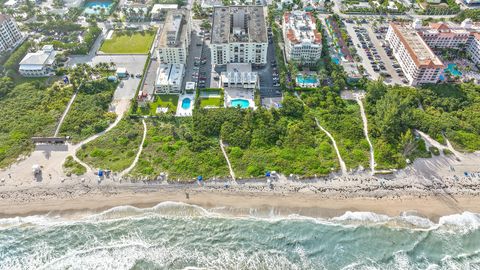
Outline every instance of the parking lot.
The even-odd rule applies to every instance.
[[[349,35],[350,35],[359,55],[362,59],[362,65],[370,76],[371,79],[376,79],[383,75],[385,82],[393,84],[403,84],[404,76],[387,43],[385,40],[386,28],[377,28],[373,30],[371,25],[364,25],[360,26],[350,23],[346,23],[346,28]]]
[[[207,75],[205,71],[201,70],[201,65],[202,61],[201,59],[205,45],[204,41],[206,33],[200,28],[201,20],[192,20],[192,26],[191,41],[188,54],[186,67],[185,68],[185,77],[184,77],[182,89],[184,90],[186,82],[192,81],[197,83],[197,85],[200,89],[206,87],[206,81]]]

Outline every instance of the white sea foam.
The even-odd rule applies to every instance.
[[[166,201],[149,208],[140,208],[128,205],[114,207],[96,214],[85,216],[78,216],[74,219],[58,215],[52,216],[48,214],[0,219],[0,230],[6,229],[18,226],[35,226],[44,227],[80,223],[110,222],[128,219],[132,220],[149,218],[153,215],[161,217],[184,218],[213,217],[231,219],[254,219],[269,222],[275,222],[293,220],[307,220],[318,224],[330,226],[341,226],[352,227],[370,225],[397,227],[402,227],[410,229],[430,230],[445,228],[456,231],[470,230],[480,228],[480,215],[475,213],[467,212],[441,217],[437,224],[428,219],[412,214],[403,213],[399,216],[395,217],[390,217],[386,215],[369,212],[357,212],[347,211],[343,215],[328,219],[304,216],[295,214],[282,215],[275,209],[262,210],[264,214],[260,213],[256,208],[249,211],[239,211],[234,208],[224,208],[208,209],[195,205],[179,202]]]
[[[415,227],[428,229],[430,228],[434,228],[437,224],[426,218],[414,215],[408,215],[403,213],[399,218],[401,220]]]
[[[50,248],[40,247],[30,254],[22,258],[6,259],[0,263],[0,269],[107,269],[132,269],[139,261],[150,262],[159,268],[207,269],[315,269],[301,267],[290,261],[282,252],[273,250],[266,251],[260,250],[251,254],[240,251],[234,252],[220,249],[210,250],[190,250],[180,247],[160,245],[155,245],[136,235],[130,235],[129,237],[110,243],[91,243],[89,248],[73,249],[58,257],[54,257]]]
[[[347,211],[341,216],[332,218],[331,220],[336,221],[349,221],[366,222],[379,223],[388,221],[390,218],[386,215],[377,214],[372,212],[355,212]]]
[[[480,226],[480,215],[475,213],[468,212],[464,212],[461,214],[455,214],[447,216],[444,216],[439,219],[439,226],[455,227],[459,228],[458,227],[470,230],[478,229]]]

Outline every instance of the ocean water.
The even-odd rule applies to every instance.
[[[480,269],[480,215],[468,212],[442,217],[437,224],[425,218],[408,215],[392,217],[365,212],[348,212],[336,218],[326,219],[277,215],[274,210],[260,212],[253,209],[239,217],[233,210],[222,208],[207,210],[197,206],[180,203],[166,202],[151,208],[141,209],[128,206],[114,208],[100,213],[76,216],[63,216],[47,215],[0,219],[0,269]]]

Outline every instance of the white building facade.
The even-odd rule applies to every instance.
[[[23,37],[17,25],[13,19],[9,15],[0,14],[0,53],[13,49],[17,46],[23,41]]]
[[[443,71],[444,67],[443,63],[441,61],[433,52],[417,32],[417,31],[410,26],[391,22],[388,29],[386,37],[387,42],[390,44],[394,55],[402,69],[410,85],[415,85],[438,82],[439,78]]]
[[[261,6],[230,6],[228,7],[218,7],[214,8],[211,49],[211,58],[212,64],[219,65],[224,65],[230,63],[248,63],[260,65],[267,63],[268,40],[267,35],[265,17],[266,9]]]
[[[471,61],[475,63],[476,65],[480,65],[480,34],[478,33],[474,33],[471,38],[469,43],[468,44],[467,48],[467,52],[469,56]]]
[[[157,75],[155,85],[155,94],[180,94],[182,91],[182,86],[183,78],[185,74],[185,68],[183,64],[160,64],[157,70]]]
[[[298,11],[293,11],[291,12],[286,12],[283,17],[283,33],[285,44],[285,49],[287,61],[295,61],[303,64],[310,65],[316,64],[316,62],[320,59],[322,50],[322,38],[320,33],[316,29],[316,21],[314,16],[310,12]]]
[[[157,59],[164,64],[186,64],[188,53],[188,48],[190,43],[191,23],[187,10],[170,10],[167,14],[164,27],[158,42]]]
[[[252,89],[257,89],[259,82],[258,72],[252,72],[251,64],[227,64],[227,72],[221,72],[220,81],[223,88],[235,88]]]
[[[22,76],[27,77],[43,77],[50,76],[54,72],[54,68],[56,52],[52,45],[46,45],[42,48],[43,49],[33,53],[29,53],[20,61],[19,66],[19,72]]]

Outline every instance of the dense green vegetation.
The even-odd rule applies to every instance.
[[[249,109],[227,108],[215,110],[196,110],[193,116],[195,132],[205,137],[220,136],[227,147],[234,171],[239,177],[261,176],[268,170],[274,170],[286,174],[295,174],[303,176],[324,175],[337,168],[337,159],[327,137],[317,129],[312,115],[307,113],[301,101],[287,94],[284,100],[282,108],[278,110],[259,108],[254,111]]]
[[[112,129],[102,136],[91,142],[82,146],[82,147],[77,153],[77,157],[94,167],[105,169],[108,169],[119,172],[129,167],[134,159],[143,135],[143,126],[140,121],[126,118],[124,118]]]
[[[332,134],[335,139],[341,155],[346,164],[347,168],[368,167],[369,161],[369,146],[363,132],[363,123],[361,118],[359,106],[353,101],[343,100],[336,92],[332,91],[327,87],[303,94],[302,97],[308,107],[311,108],[321,125]]]
[[[72,156],[68,156],[65,161],[63,165],[63,169],[66,175],[69,176],[73,174],[78,175],[82,175],[86,173],[86,168],[82,165],[74,160]]]
[[[149,125],[145,147],[138,164],[131,174],[135,176],[148,176],[153,178],[163,172],[168,173],[170,179],[192,179],[201,174],[204,178],[220,177],[228,177],[228,171],[225,160],[219,147],[219,138],[223,139],[234,170],[238,177],[255,177],[264,175],[266,171],[276,171],[286,174],[295,174],[303,176],[325,175],[338,168],[338,161],[329,140],[324,133],[319,131],[311,114],[307,112],[301,101],[291,96],[287,96],[281,109],[268,110],[261,107],[256,110],[233,108],[207,109],[195,108],[192,118],[176,118],[165,116],[160,119],[149,119]]]
[[[89,26],[83,33],[83,42],[79,43],[80,42],[64,42],[56,40],[46,41],[45,40],[44,44],[52,44],[58,49],[62,49],[66,50],[70,54],[79,55],[88,54],[91,47],[102,30],[97,26]]]
[[[29,41],[26,41],[13,52],[6,61],[3,65],[5,69],[10,71],[17,72],[19,65],[19,63],[28,52],[32,45]]]
[[[475,22],[480,20],[480,10],[478,9],[472,9],[468,8],[468,9],[463,10],[458,14],[454,18],[453,20],[459,23],[468,18],[473,19],[471,20]]]
[[[435,85],[418,88],[392,86],[385,86],[381,81],[370,82],[367,88],[366,108],[369,115],[370,133],[373,139],[377,162],[380,168],[396,168],[405,166],[405,158],[410,159],[421,156],[428,156],[426,147],[413,136],[412,129],[418,129],[428,134],[440,142],[444,142],[444,136],[451,141],[455,148],[466,151],[472,151],[480,149],[480,87],[473,84],[447,85]]]
[[[130,175],[137,176],[148,176],[153,178],[163,173],[168,173],[170,181],[178,179],[186,180],[195,178],[200,175],[206,178],[219,177],[228,177],[228,171],[226,162],[221,152],[218,139],[214,137],[207,137],[199,135],[195,132],[193,127],[192,118],[175,118],[170,116],[166,116],[160,119],[148,119],[148,128],[146,140],[144,144],[144,148],[137,165]]]
[[[108,111],[117,83],[109,82],[105,78],[95,81],[83,82],[80,88],[77,96],[69,112],[64,121],[60,130],[61,135],[70,136],[75,143],[90,136],[105,130],[109,125],[116,118],[116,114]]]
[[[35,135],[41,136],[45,135],[52,136],[55,126],[67,103],[73,91],[71,87],[62,87],[58,85],[54,85],[48,88],[39,83],[26,83],[15,86],[11,79],[4,77],[0,81],[0,167],[4,167],[14,161],[20,154],[26,154],[34,148],[30,138]]]
[[[153,30],[151,31],[143,31],[139,32],[127,31],[123,32],[115,31],[110,39],[106,39],[99,50],[105,53],[128,54],[134,53],[145,54],[148,53],[153,42],[155,35],[155,31]]]

